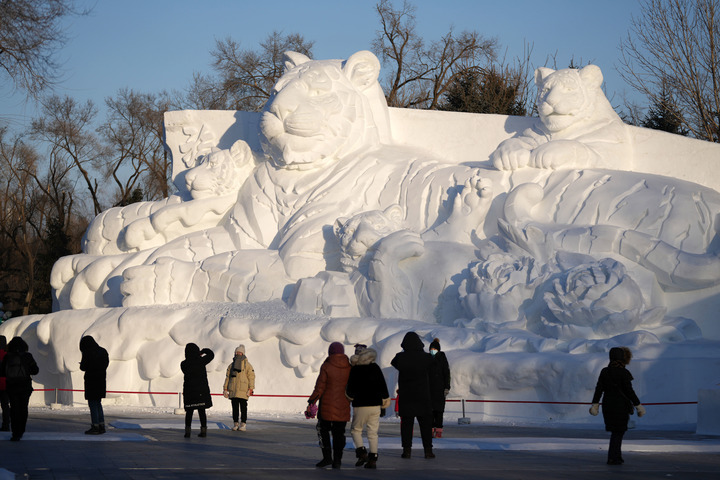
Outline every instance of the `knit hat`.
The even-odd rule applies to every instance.
[[[330,344],[328,351],[329,355],[338,354],[344,354],[344,347],[342,343],[338,342],[334,342]]]
[[[442,350],[441,349],[440,346],[440,342],[438,338],[434,338],[429,347],[429,349],[434,349],[438,351]]]
[[[245,346],[242,344],[241,344],[237,346],[235,350],[235,353],[239,352],[244,355],[246,352]]]

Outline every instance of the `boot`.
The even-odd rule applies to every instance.
[[[376,463],[378,458],[378,454],[376,453],[369,453],[367,462],[364,468],[375,469],[376,467]]]
[[[436,428],[435,431],[435,438],[442,438],[443,430],[443,428]]]
[[[241,422],[238,430],[243,432],[246,431],[246,424],[245,422]]]
[[[100,434],[100,430],[98,425],[96,424],[92,424],[90,429],[86,430],[85,433],[85,434],[90,435],[98,435]]]
[[[431,459],[435,458],[435,454],[433,453],[432,448],[425,448],[424,451],[424,455],[426,459]]]
[[[403,447],[403,451],[401,455],[401,459],[402,458],[408,459],[411,458],[411,447]]]
[[[368,454],[366,449],[363,445],[363,447],[356,448],[355,452],[356,454],[356,458],[358,459],[355,465],[356,467],[361,466],[367,462],[368,460]]]
[[[343,449],[341,448],[339,449],[335,449],[334,452],[332,466],[333,469],[340,469],[341,467],[341,461],[343,454]]]
[[[106,433],[106,430],[105,425],[106,424],[103,423],[99,424],[99,433],[102,434]]]
[[[317,466],[315,467],[322,468],[331,465],[333,462],[330,448],[322,448],[323,459],[315,465]]]
[[[187,426],[185,428],[184,438],[190,438],[191,434],[191,427]]]
[[[232,428],[233,431],[238,431],[239,429],[239,424],[238,422],[234,422],[234,426]]]
[[[201,426],[200,431],[201,432],[197,435],[200,437],[204,437],[203,438],[207,436],[207,427],[205,426]]]

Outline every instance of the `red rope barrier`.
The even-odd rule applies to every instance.
[[[569,402],[547,401],[511,400],[492,400],[466,399],[465,402],[470,403],[496,403],[519,404],[536,404],[559,405],[593,405],[589,402]],[[158,395],[177,395],[182,392],[160,392],[122,391],[108,390],[107,393],[118,394]],[[301,398],[306,399],[309,395],[302,395],[280,394],[276,395],[270,394],[253,394],[252,397],[279,398]],[[648,406],[681,405],[697,405],[698,401],[688,401],[684,402],[665,402],[643,403],[643,405]],[[52,391],[67,392],[84,392],[84,390],[78,389],[65,389],[61,388],[55,389],[43,388],[45,389],[35,389],[35,391],[42,392]],[[447,399],[446,401],[452,403],[459,403],[463,401],[462,399]],[[212,393],[211,396],[224,396],[220,393]],[[397,398],[391,398],[394,402]]]

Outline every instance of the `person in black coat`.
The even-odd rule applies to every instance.
[[[181,369],[184,374],[183,395],[184,407],[186,411],[185,422],[185,438],[190,438],[193,411],[197,409],[201,425],[201,430],[198,436],[202,437],[206,437],[207,433],[207,424],[206,409],[212,407],[212,401],[207,376],[206,365],[212,361],[214,357],[214,352],[207,348],[200,350],[196,344],[192,343],[188,343],[185,348],[185,360],[181,362]]]
[[[399,395],[403,398],[399,405],[399,414],[401,418],[401,438],[403,450],[401,458],[411,458],[412,440],[414,421],[417,417],[426,458],[434,458],[435,456],[432,450],[432,409],[429,380],[429,372],[431,363],[433,359],[431,355],[423,350],[424,346],[418,335],[414,332],[408,332],[404,337],[400,347],[404,349],[393,358],[391,365],[397,369],[399,373],[398,377]]]
[[[0,370],[6,378],[6,389],[10,405],[11,441],[19,441],[25,432],[28,416],[28,406],[30,397],[33,391],[31,375],[39,374],[39,369],[33,357],[29,352],[27,343],[20,337],[15,337],[7,344],[7,352],[0,366]]]
[[[612,347],[609,353],[609,365],[601,370],[592,401],[592,405],[589,411],[591,415],[596,416],[599,410],[599,403],[602,396],[602,410],[606,431],[611,432],[607,464],[612,465],[619,465],[624,463],[621,452],[622,439],[628,427],[629,417],[633,411],[633,407],[637,409],[638,417],[642,417],[645,413],[645,409],[641,404],[632,387],[633,376],[626,368],[632,357],[631,351],[626,347]]]
[[[435,338],[431,343],[429,349],[433,359],[431,364],[429,376],[432,408],[433,423],[432,434],[432,438],[441,438],[443,430],[443,417],[445,408],[446,398],[450,390],[450,381],[451,381],[449,364],[445,353],[441,351],[439,339]]]
[[[91,428],[84,433],[94,435],[106,433],[102,402],[102,398],[106,398],[106,373],[109,363],[109,359],[108,352],[98,344],[92,336],[86,335],[81,338],[79,346],[82,356],[80,364],[80,370],[84,371],[84,394],[85,398],[88,402],[91,418]]]
[[[4,374],[0,370],[0,407],[2,411],[2,424],[0,427],[0,431],[10,431],[10,411],[9,402],[6,390],[6,384]],[[3,359],[7,353],[7,341],[5,335],[0,335],[0,366]]]

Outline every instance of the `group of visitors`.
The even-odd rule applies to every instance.
[[[334,342],[329,346],[328,357],[322,365],[313,391],[308,400],[308,412],[312,412],[313,407],[319,400],[317,430],[323,457],[315,466],[341,468],[344,447],[346,443],[345,428],[352,415],[351,433],[355,447],[357,461],[355,465],[376,468],[378,457],[378,428],[382,411],[390,406],[390,397],[382,370],[375,362],[378,353],[362,344],[355,345],[355,353],[348,359],[340,342]],[[416,332],[407,332],[401,344],[403,351],[397,354],[391,362],[392,366],[398,370],[398,399],[401,424],[402,458],[411,458],[414,422],[417,417],[420,428],[425,458],[434,458],[432,438],[442,435],[442,419],[446,397],[450,388],[450,372],[447,359],[440,349],[439,339],[435,339],[431,345],[431,353],[425,352],[423,344]],[[367,433],[368,448],[364,447],[362,435],[364,429]]]
[[[194,411],[197,410],[200,422],[200,430],[199,437],[207,437],[207,420],[206,409],[212,407],[212,400],[207,376],[206,365],[214,359],[214,352],[208,348],[200,349],[195,343],[188,343],[185,348],[185,360],[181,362],[181,369],[184,375],[183,390],[183,402],[186,413],[185,418],[185,438],[189,438],[191,434],[191,425]],[[235,350],[233,359],[227,368],[225,380],[223,384],[223,396],[231,400],[233,421],[232,431],[246,431],[248,398],[253,394],[255,386],[255,375],[254,368],[245,355],[245,345],[238,345]]]
[[[308,418],[318,417],[317,430],[323,457],[315,466],[340,468],[345,443],[345,429],[352,416],[351,430],[357,461],[355,465],[376,468],[378,457],[378,439],[379,419],[390,405],[390,397],[382,370],[376,362],[377,352],[363,344],[356,344],[354,354],[348,359],[340,342],[332,342],[329,347],[327,358],[322,365],[305,413]],[[434,458],[432,438],[442,438],[444,406],[450,387],[450,371],[448,362],[437,338],[432,341],[428,353],[416,332],[408,332],[401,343],[402,350],[390,362],[398,372],[397,410],[401,419],[402,458],[410,459],[415,418],[419,425],[425,458]],[[640,418],[647,413],[632,387],[633,376],[626,368],[632,358],[632,352],[626,347],[614,347],[609,350],[609,364],[600,372],[589,412],[595,416],[599,414],[601,399],[605,429],[611,433],[607,463],[614,466],[624,463],[621,451],[622,439],[628,427],[629,417],[635,410]],[[11,431],[11,441],[19,441],[25,432],[30,395],[33,391],[31,376],[39,374],[39,369],[23,338],[15,337],[9,342],[0,334],[0,406],[3,410],[0,431]],[[184,375],[183,396],[185,411],[185,438],[190,437],[193,413],[197,409],[201,427],[198,437],[207,437],[207,410],[212,404],[206,366],[215,358],[212,350],[188,343],[185,348],[185,360],[180,363]],[[89,335],[81,337],[79,348],[81,352],[80,370],[84,371],[84,395],[90,409],[91,427],[85,433],[93,436],[106,433],[102,401],[106,394],[106,374],[109,363],[108,352]],[[245,354],[245,346],[239,344],[227,369],[223,389],[223,396],[231,400],[234,431],[246,431],[248,400],[255,388],[255,371]],[[366,431],[368,447],[363,444],[362,431]]]

